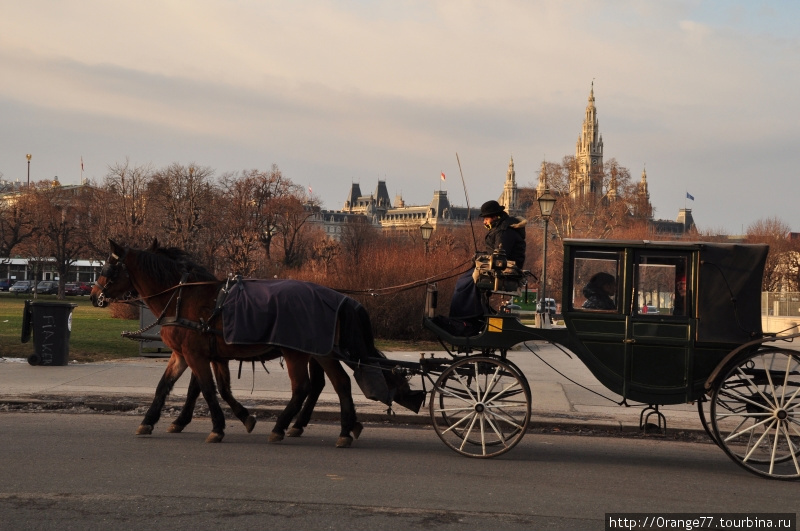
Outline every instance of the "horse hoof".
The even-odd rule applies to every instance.
[[[340,436],[337,441],[336,446],[338,448],[347,448],[351,447],[353,440],[353,438],[349,436]]]
[[[256,424],[256,419],[253,415],[249,415],[244,422],[244,425],[246,428],[247,433],[251,433],[254,428]]]
[[[363,426],[360,422],[356,422],[352,429],[352,434],[354,438],[354,439],[358,439],[363,430]]]
[[[207,437],[205,442],[208,443],[220,443],[224,437],[224,433],[221,433],[211,432],[208,437]]]
[[[284,435],[282,433],[274,432],[275,431],[271,432],[268,438],[268,442],[270,443],[274,443],[282,441],[284,439]]]
[[[151,435],[153,431],[153,425],[149,425],[143,424],[138,427],[138,428],[136,432],[136,435]]]
[[[179,424],[171,423],[167,429],[168,434],[169,433],[181,433],[185,426],[177,425]]]
[[[293,427],[287,432],[287,436],[290,437],[299,437],[303,434],[304,430],[304,428],[297,428]]]

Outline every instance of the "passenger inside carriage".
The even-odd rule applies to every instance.
[[[616,303],[612,297],[616,297],[617,289],[616,278],[611,274],[604,272],[599,272],[592,276],[582,292],[586,299],[582,306],[583,309],[594,310],[616,310]]]

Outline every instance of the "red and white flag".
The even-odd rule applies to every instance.
[[[312,186],[311,188],[310,184],[308,188],[309,194],[313,194],[312,190]]]
[[[446,180],[446,176],[445,176],[444,172],[441,172],[441,180],[444,181]]]

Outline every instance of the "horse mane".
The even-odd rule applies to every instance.
[[[157,247],[146,250],[139,250],[136,256],[137,264],[145,274],[158,277],[180,279],[184,273],[188,273],[187,281],[200,281],[219,280],[208,269],[194,261],[190,254],[183,250],[175,247]]]

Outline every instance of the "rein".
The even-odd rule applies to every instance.
[[[468,260],[442,273],[424,279],[389,287],[383,288],[360,290],[352,290],[331,288],[341,293],[346,294],[366,294],[374,297],[377,296],[392,295],[423,286],[431,283],[445,280],[459,276],[472,268],[472,260]],[[463,269],[463,268],[469,264],[469,268]]]

